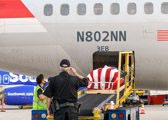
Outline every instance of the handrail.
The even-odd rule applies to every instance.
[[[117,91],[116,104],[116,108],[120,107],[119,106],[119,97],[120,91],[119,93],[120,85],[120,80],[121,66],[121,58],[122,60],[121,54],[123,53],[119,52],[119,57],[118,70],[118,80],[117,87]]]
[[[133,52],[131,51],[127,51],[129,52],[119,52],[119,56],[118,69],[118,76],[117,91],[116,104],[116,108],[118,108],[121,103],[125,101],[126,98],[130,95],[130,91],[135,87],[133,80],[134,71],[135,70],[131,69],[131,84],[130,81],[128,83],[127,81],[129,73],[127,73],[127,75],[125,77],[125,85],[124,94],[122,98],[120,100],[119,96],[120,98],[120,90],[119,92],[120,86],[121,70],[122,55],[125,54],[125,70],[123,71],[127,72],[129,63],[129,55],[131,55],[131,66],[133,69],[134,65],[134,59]]]

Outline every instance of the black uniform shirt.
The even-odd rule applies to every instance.
[[[45,90],[44,95],[51,98],[52,96],[54,100],[58,100],[59,103],[62,104],[60,103],[71,102],[77,102],[77,90],[81,87],[87,87],[88,85],[88,80],[85,78],[81,79],[75,76],[70,75],[66,72],[62,72],[57,76],[53,77],[50,81],[48,88]],[[63,91],[62,90],[64,85],[65,83],[66,82],[66,84]],[[60,95],[58,94],[62,91],[62,93]],[[67,80],[67,82],[65,81]]]

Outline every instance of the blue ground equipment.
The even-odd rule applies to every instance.
[[[108,116],[107,114],[108,117],[107,120],[140,120],[139,115],[139,109],[136,105],[135,107],[131,106],[133,107],[126,107],[123,109],[121,108],[120,110],[120,108],[116,110],[108,110],[107,112]]]
[[[47,110],[32,110],[32,120],[47,120]]]

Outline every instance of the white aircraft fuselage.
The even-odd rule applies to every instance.
[[[136,88],[147,89],[161,89],[166,90],[168,86],[167,74],[168,68],[167,60],[168,62],[168,37],[166,37],[168,29],[168,15],[161,12],[161,6],[163,2],[168,2],[164,0],[154,0],[150,2],[153,4],[153,14],[144,14],[144,4],[148,1],[144,0],[139,1],[135,0],[116,0],[118,1],[105,0],[107,1],[99,0],[80,1],[76,0],[53,0],[47,1],[35,0],[22,0],[22,2],[25,6],[32,14],[22,17],[4,17],[0,15],[0,69],[8,71],[35,76],[42,72],[47,77],[59,74],[59,64],[61,60],[65,58],[70,60],[72,67],[76,68],[79,73],[85,76],[93,69],[93,54],[97,51],[135,51],[135,84]],[[113,3],[119,3],[120,7],[120,13],[116,15],[112,15],[110,12],[110,5]],[[82,3],[86,4],[86,15],[77,15],[77,4]],[[127,13],[127,5],[130,3],[136,3],[136,14],[131,15]],[[103,13],[100,15],[95,15],[93,7],[97,3],[101,3],[103,6]],[[51,16],[44,16],[44,6],[50,3],[53,7],[53,12]],[[69,15],[60,15],[60,6],[63,4],[69,4]],[[1,4],[4,1],[0,0]],[[8,3],[9,0],[4,0]]]

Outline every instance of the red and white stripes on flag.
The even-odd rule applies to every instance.
[[[158,30],[157,33],[157,41],[168,41],[168,30]]]
[[[107,90],[115,90],[117,88],[117,84],[118,80],[117,81],[118,73],[118,69],[111,67],[106,66],[103,68],[101,68],[91,71],[87,77],[87,78],[90,82],[92,84],[89,84],[88,88],[91,89]],[[120,84],[124,83],[123,82],[123,78],[120,79]]]

